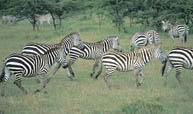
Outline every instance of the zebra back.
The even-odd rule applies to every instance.
[[[60,45],[61,44],[45,44],[33,43],[29,43],[25,45],[22,49],[22,54],[25,55],[42,55],[46,53],[47,53],[47,51],[51,50],[51,49],[56,47]]]

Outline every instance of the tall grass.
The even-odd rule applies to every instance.
[[[69,114],[141,114],[192,114],[193,112],[193,83],[192,72],[188,70],[184,70],[182,73],[182,79],[183,85],[180,87],[175,78],[175,72],[173,71],[169,76],[168,87],[163,86],[164,79],[161,75],[161,65],[160,61],[155,59],[148,64],[143,70],[145,77],[145,82],[141,87],[137,88],[134,87],[134,77],[133,72],[115,72],[109,79],[109,81],[112,86],[112,91],[108,90],[103,80],[104,72],[99,78],[99,80],[92,80],[89,75],[92,69],[93,61],[87,60],[79,59],[73,66],[76,77],[72,82],[67,78],[67,74],[65,70],[61,69],[57,72],[53,79],[47,86],[48,94],[39,93],[34,95],[33,91],[41,85],[35,83],[34,78],[24,78],[22,82],[23,86],[28,90],[29,94],[25,96],[13,83],[15,76],[12,76],[8,82],[6,88],[6,97],[0,97],[0,114],[60,114],[62,113]],[[139,25],[126,27],[128,29],[126,33],[118,33],[113,24],[108,20],[104,21],[101,27],[98,26],[97,18],[84,18],[84,16],[78,16],[73,18],[64,19],[62,28],[54,31],[52,26],[42,26],[39,31],[32,31],[32,27],[27,22],[23,21],[16,25],[10,24],[6,25],[0,24],[0,61],[3,63],[5,57],[12,53],[20,53],[21,48],[27,43],[31,42],[46,43],[51,44],[59,42],[63,37],[71,32],[79,32],[82,41],[93,42],[104,39],[109,36],[114,35],[120,36],[120,43],[124,51],[129,52],[129,42],[132,34],[136,32],[144,31]],[[166,33],[160,33],[163,49],[166,54],[173,46],[173,42]],[[180,40],[176,40],[176,45],[180,45],[193,47],[192,41],[193,43],[192,35],[190,35],[186,44],[181,43]],[[0,64],[1,69],[4,64]],[[53,66],[49,73],[53,70]]]

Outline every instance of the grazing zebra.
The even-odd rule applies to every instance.
[[[130,43],[131,49],[129,50],[134,51],[134,47],[140,48],[146,46],[155,42],[157,44],[161,43],[160,42],[159,34],[154,30],[149,30],[149,31],[142,33],[135,33],[132,37]]]
[[[121,48],[118,41],[119,37],[115,36],[111,36],[107,38],[107,39],[99,41],[94,43],[90,43],[84,42],[84,47],[81,49],[74,47],[72,47],[69,54],[70,58],[70,60],[68,64],[68,68],[69,68],[71,73],[73,73],[72,75],[74,75],[74,73],[72,69],[71,66],[78,57],[83,58],[81,59],[94,60],[95,62],[93,67],[93,71],[90,75],[92,76],[90,77],[93,77],[103,54],[109,50],[109,49],[113,48],[115,50],[121,51]],[[97,79],[100,74],[101,74],[102,70],[102,66],[101,64],[100,69],[95,77]]]
[[[45,76],[51,66],[57,61],[58,61],[61,63],[65,62],[64,55],[64,47],[58,46],[54,48],[53,48],[45,53],[44,55],[36,55],[32,56],[19,54],[12,54],[6,58],[5,57],[4,66],[1,76],[0,74],[0,82],[3,83],[2,86],[2,91],[1,95],[4,96],[5,94],[5,87],[7,82],[9,78],[13,73],[16,77],[14,84],[20,89],[21,89],[24,94],[27,94],[27,92],[22,85],[22,77],[32,77],[38,75],[40,76],[40,79],[42,86],[35,91],[33,92],[36,93],[42,91],[40,90],[44,90],[44,92],[46,92],[46,88]]]
[[[79,34],[75,32],[73,32],[66,36],[65,37],[60,43],[56,44],[44,44],[34,43],[30,43],[24,46],[22,50],[22,54],[25,55],[41,55],[47,53],[47,51],[48,51],[53,48],[58,46],[61,43],[64,48],[64,56],[65,56],[64,58],[65,64],[62,65],[65,69],[64,65],[65,67],[67,63],[66,61],[66,57],[69,53],[71,48],[74,46],[81,49],[82,47],[83,49],[83,43],[80,39]],[[58,70],[61,67],[61,64],[57,62],[57,64],[54,69],[52,73],[51,73],[49,77],[52,77]],[[71,76],[67,76],[72,80],[73,75],[69,75]],[[50,82],[48,81],[52,78],[48,78],[47,82]],[[68,72],[70,72],[69,69],[68,70],[67,68]],[[73,73],[69,73],[67,74],[71,74]]]
[[[135,51],[133,52],[128,53],[112,51],[105,53],[102,57],[102,63],[105,67],[106,71],[104,72],[106,72],[104,76],[104,80],[106,84],[106,85],[110,90],[111,88],[107,80],[115,70],[122,71],[134,71],[136,81],[135,83],[136,87],[140,86],[143,82],[144,80],[144,76],[142,72],[142,68],[153,58],[159,58],[161,62],[165,61],[165,57],[163,54],[159,44],[152,44],[147,46],[146,46],[143,48],[142,48],[136,52]],[[138,79],[138,77],[139,75],[142,76],[142,79],[139,84]]]
[[[183,68],[188,69],[193,69],[193,48],[181,47],[176,47],[174,48],[170,51],[169,52],[167,56],[166,60],[162,68],[162,75],[163,77],[164,73],[167,62],[167,60],[169,64],[168,65],[168,69],[166,74],[165,75],[166,78],[165,85],[167,85],[167,77],[168,75],[172,70],[174,67],[176,70],[176,78],[178,81],[180,85],[181,82],[180,77],[181,71]]]
[[[173,41],[174,41],[174,37],[176,37],[180,38],[182,42],[183,42],[182,36],[183,37],[184,35],[184,42],[188,41],[187,40],[187,39],[189,28],[187,25],[181,25],[183,24],[177,25],[173,25],[170,23],[168,22],[170,21],[162,21],[163,26],[162,27],[165,32],[169,31],[169,34]]]

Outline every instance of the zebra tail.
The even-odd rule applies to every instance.
[[[5,76],[5,65],[2,70],[2,72],[0,76],[0,84],[2,82]]]
[[[185,42],[187,42],[187,33],[188,35],[187,29],[187,25],[185,28],[184,41]]]
[[[167,63],[168,60],[167,57],[163,64],[162,69],[162,77],[164,74]]]

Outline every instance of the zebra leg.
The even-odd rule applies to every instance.
[[[176,69],[176,79],[177,79],[179,84],[181,85],[181,81],[180,77],[181,71],[181,67],[177,68]]]
[[[111,87],[109,83],[108,84],[108,79],[112,74],[115,70],[117,68],[114,68],[106,70],[106,72],[104,76],[104,80],[106,84],[106,85],[111,91]]]
[[[36,89],[34,92],[35,93],[37,93],[44,89],[44,93],[47,93],[46,89],[46,85],[45,74],[41,74],[43,75],[40,75],[40,80],[42,85],[41,88]]]
[[[140,83],[138,81],[139,70],[137,69],[134,70],[135,82],[135,87],[139,87],[140,85]]]
[[[27,92],[22,85],[21,80],[15,80],[14,83],[21,91],[22,89],[22,91],[26,96],[27,94]]]
[[[73,80],[74,75],[74,71],[73,73],[71,66],[68,66],[66,70],[67,70],[68,78],[70,78],[70,80]]]
[[[2,71],[3,73],[1,74],[5,76],[4,77],[2,80],[2,87],[1,96],[5,96],[5,90],[6,84],[8,80],[11,75],[11,74],[7,67],[6,68],[5,66],[4,71]]]
[[[98,79],[98,77],[102,72],[102,64],[101,62],[100,70],[99,71],[95,77],[95,79]]]
[[[90,75],[92,78],[95,73],[96,69],[98,66],[99,59],[98,61],[98,58],[97,61],[96,59],[93,67],[93,71]]]
[[[5,92],[6,82],[2,82],[2,87],[1,96],[5,96]]]
[[[75,63],[74,62],[77,58],[70,60],[70,63],[69,61],[67,69],[68,73],[68,76],[72,78],[73,77],[75,77],[75,75],[73,71],[71,66],[73,66],[71,65]]]
[[[58,71],[61,66],[61,64],[57,62],[57,63],[53,71],[49,76],[47,80],[47,83],[49,83],[49,82],[53,77],[57,71]]]
[[[111,87],[108,82],[108,77],[112,76],[111,75],[111,73],[106,73],[104,76],[104,80],[106,84],[106,85],[111,91]]]
[[[173,68],[171,64],[170,63],[169,61],[168,65],[168,69],[165,75],[165,79],[166,77],[164,84],[164,86],[167,86],[168,76],[170,72],[171,72]]]
[[[182,43],[184,42],[183,39],[183,35],[181,34],[180,33],[179,38],[180,38]]]
[[[142,78],[139,84],[140,84],[140,85],[144,83],[144,78],[145,80],[144,75],[142,71],[142,69],[140,69],[139,74]]]

